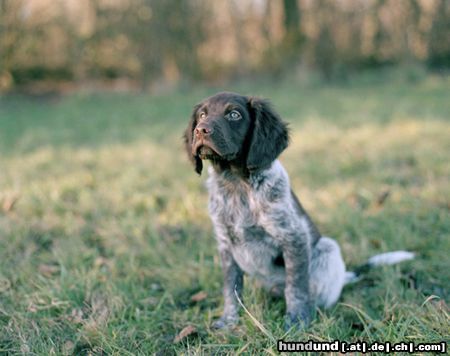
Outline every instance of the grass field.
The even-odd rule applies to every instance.
[[[221,314],[221,270],[206,206],[205,176],[197,177],[182,150],[181,135],[194,104],[216,89],[200,89],[168,95],[80,94],[46,100],[9,96],[0,99],[0,354],[135,354],[228,353],[233,354],[276,353],[275,340],[343,340],[430,342],[449,341],[450,210],[450,80],[429,76],[415,83],[393,82],[341,86],[248,85],[226,88],[268,97],[292,128],[292,143],[280,158],[290,175],[293,188],[324,234],[335,238],[340,243],[346,264],[356,266],[375,253],[404,248],[418,253],[417,260],[372,271],[359,283],[345,288],[339,303],[330,310],[319,310],[311,327],[305,332],[283,333],[284,301],[273,301],[248,278],[243,299],[248,311],[268,330],[265,335],[244,311],[239,326],[230,332],[213,332],[209,323]],[[197,330],[176,344],[174,337],[189,324]],[[204,292],[197,302],[190,299],[198,292]]]

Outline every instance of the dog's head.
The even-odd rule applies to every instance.
[[[185,144],[188,155],[195,167],[196,172],[200,174],[203,167],[202,160],[211,160],[215,162],[237,165],[250,171],[259,170],[269,165],[288,146],[288,133],[287,126],[271,107],[267,101],[253,97],[249,97],[227,92],[223,92],[207,98],[195,106],[188,126],[184,134]]]

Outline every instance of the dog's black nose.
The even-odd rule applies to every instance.
[[[211,135],[213,131],[213,128],[203,124],[199,124],[195,129],[195,135],[199,137]]]

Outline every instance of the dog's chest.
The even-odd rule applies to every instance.
[[[274,269],[279,268],[275,262],[280,255],[281,251],[277,240],[268,232],[264,222],[270,220],[267,215],[270,215],[270,205],[259,196],[257,192],[244,185],[231,188],[227,187],[219,189],[210,195],[210,202],[209,207],[216,231],[216,237],[220,244],[224,244],[228,247],[239,266],[248,274],[262,277],[272,274]]]
[[[244,185],[239,185],[231,187],[221,187],[210,196],[209,205],[210,214],[215,224],[224,228],[228,238],[232,244],[239,244],[256,240],[260,241],[265,238],[267,234],[261,222],[267,213],[261,203],[258,195],[248,187]]]

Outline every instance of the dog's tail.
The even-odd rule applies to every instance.
[[[361,279],[361,275],[365,273],[369,270],[375,267],[385,265],[391,265],[399,263],[403,261],[410,260],[414,258],[415,254],[411,252],[407,251],[394,251],[380,254],[373,256],[364,264],[355,268],[354,271],[347,271],[345,277],[345,284],[355,283]]]

